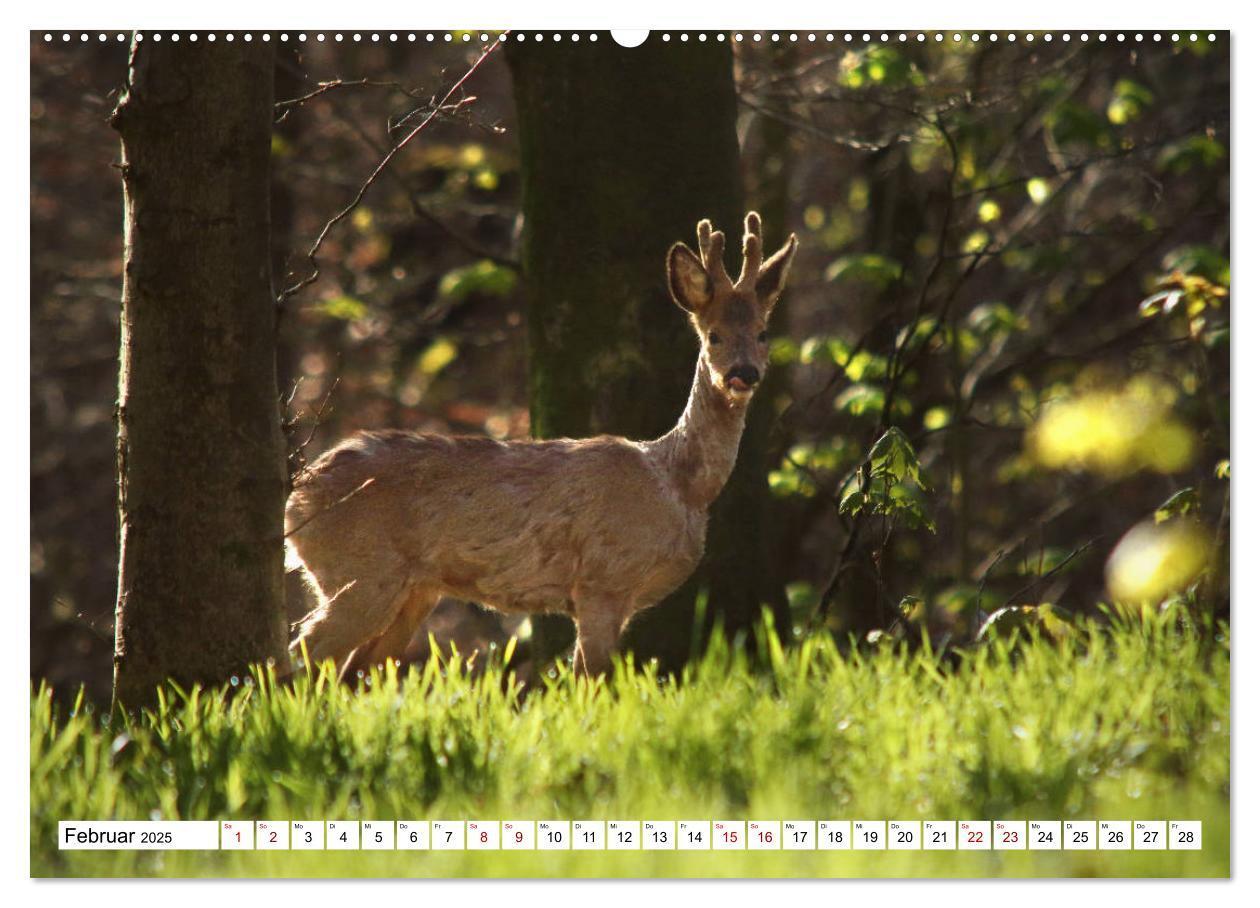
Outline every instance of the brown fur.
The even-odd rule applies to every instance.
[[[503,442],[477,437],[450,437],[389,431],[359,433],[323,455],[296,482],[286,510],[286,535],[291,557],[303,567],[320,603],[301,623],[294,650],[306,647],[311,660],[335,659],[343,676],[401,655],[414,632],[442,595],[475,601],[502,611],[569,613],[578,626],[575,668],[589,674],[605,671],[622,628],[633,614],[662,600],[693,572],[703,553],[708,509],[731,473],[752,389],[728,378],[732,368],[751,367],[764,374],[767,359],[764,326],[783,287],[796,245],[795,237],[762,265],[759,217],[751,212],[746,221],[743,271],[733,283],[721,263],[722,235],[704,221],[698,226],[700,258],[680,242],[670,250],[666,272],[675,301],[688,311],[702,343],[689,401],[676,427],[659,439],[642,442],[617,437]]]

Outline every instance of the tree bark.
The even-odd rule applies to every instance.
[[[276,313],[269,260],[269,165],[273,104],[274,51],[264,42],[177,44],[135,41],[132,47],[126,90],[111,121],[121,136],[125,218],[125,250],[118,416],[120,555],[116,624],[114,698],[129,707],[151,702],[157,686],[169,678],[183,685],[220,682],[266,660],[286,660],[287,630],[283,614],[283,513],[286,479],[276,380]]]
[[[524,237],[522,255],[528,312],[531,427],[536,437],[585,436],[607,432],[641,440],[661,435],[675,424],[686,401],[698,351],[693,330],[668,297],[664,272],[665,252],[678,239],[694,245],[696,223],[706,216],[731,237],[729,267],[737,274],[743,210],[731,50],[727,43],[665,43],[656,35],[635,49],[621,48],[606,35],[599,42],[556,45],[510,42],[505,49],[513,75],[523,176]],[[637,618],[625,642],[640,657],[657,657],[665,668],[678,668],[716,617],[729,632],[749,627],[759,619],[766,559],[762,520],[766,498],[764,459],[770,400],[755,401],[734,473],[712,511],[705,560],[691,581],[662,604]],[[694,625],[697,587],[709,590],[705,624]]]

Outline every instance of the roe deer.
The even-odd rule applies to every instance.
[[[751,395],[768,364],[766,322],[784,286],[797,244],[795,234],[764,263],[759,215],[751,211],[746,217],[741,274],[733,283],[723,264],[724,236],[705,219],[698,224],[699,257],[680,241],[668,251],[666,270],[671,297],[689,314],[701,347],[687,406],[674,429],[652,442],[605,436],[577,440],[511,441],[384,431],[359,433],[322,455],[297,480],[286,509],[286,544],[318,595],[318,606],[300,622],[295,654],[305,644],[310,660],[335,659],[342,678],[401,654],[441,595],[479,602],[502,611],[565,612],[577,623],[576,670],[589,675],[605,672],[623,626],[633,614],[662,600],[689,577],[703,556],[708,510],[732,472]]]

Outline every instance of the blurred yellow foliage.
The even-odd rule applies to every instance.
[[[429,376],[435,375],[452,362],[458,356],[458,348],[450,339],[438,336],[418,358],[417,365],[422,373]]]
[[[1035,204],[1040,205],[1044,203],[1049,197],[1050,193],[1050,188],[1049,184],[1045,179],[1039,178],[1033,178],[1027,182],[1026,187],[1029,197]]]
[[[997,202],[990,200],[986,200],[978,207],[978,217],[981,222],[988,223],[998,219],[1001,215],[1001,209]]]
[[[1160,523],[1150,521],[1139,524],[1128,532],[1115,547],[1106,565],[1106,579],[1109,592],[1115,601],[1126,604],[1156,603],[1190,585],[1208,566],[1211,545],[1207,534],[1197,522],[1188,517]]]
[[[1171,413],[1177,392],[1170,385],[1140,375],[1118,389],[1090,390],[1068,399],[1049,404],[1031,429],[1028,438],[1030,452],[1041,466],[1058,469],[1085,469],[1113,476],[1127,474],[1144,468],[1163,473],[1175,473],[1189,466],[1195,453],[1195,439],[1188,426]]]
[[[481,145],[469,143],[461,147],[458,154],[459,164],[463,167],[470,170],[478,167],[486,161],[486,149]]]

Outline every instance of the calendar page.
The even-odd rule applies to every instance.
[[[919,24],[970,23],[968,29],[858,28],[841,6],[774,27],[774,8],[750,18],[715,13],[687,28],[315,28],[134,30],[39,27],[30,32],[31,491],[29,869],[38,878],[1227,878],[1231,876],[1231,33],[1226,29],[985,29],[963,10],[935,12]]]

